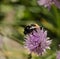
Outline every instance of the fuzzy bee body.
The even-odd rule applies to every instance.
[[[40,26],[36,24],[33,24],[26,26],[24,30],[24,33],[25,35],[31,33],[34,29],[36,32],[36,29],[40,27]]]

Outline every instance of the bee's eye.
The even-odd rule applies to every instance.
[[[27,26],[25,29],[25,31],[28,31],[30,28],[30,26]]]

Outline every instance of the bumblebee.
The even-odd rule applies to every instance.
[[[24,33],[25,35],[31,33],[34,29],[36,32],[36,29],[40,27],[40,26],[36,24],[33,24],[26,26],[24,30]]]

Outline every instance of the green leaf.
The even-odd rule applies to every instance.
[[[58,11],[60,11],[56,6],[52,5],[51,10],[52,15],[54,16],[54,20],[58,28],[60,28],[60,12]]]

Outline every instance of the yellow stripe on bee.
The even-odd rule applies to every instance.
[[[37,24],[35,24],[37,29],[38,27],[39,29],[39,25]]]

